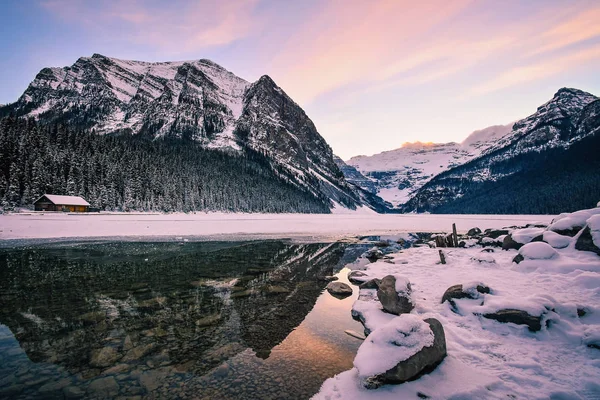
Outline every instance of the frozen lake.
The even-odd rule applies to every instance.
[[[452,223],[456,223],[459,232],[465,232],[469,229],[476,226],[482,229],[519,225],[535,222],[549,223],[554,216],[544,215],[444,215],[422,214],[311,214],[235,214],[217,213],[177,214],[144,214],[138,213],[104,214],[30,213],[0,215],[0,239],[25,239],[127,237],[131,238],[180,236],[202,240],[226,240],[282,238],[299,238],[303,240],[337,240],[346,237],[376,235],[389,235],[411,232],[421,232],[450,231]]]

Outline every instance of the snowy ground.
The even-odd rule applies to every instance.
[[[439,264],[438,249],[426,247],[411,248],[392,255],[390,260],[381,260],[367,265],[357,264],[355,269],[364,269],[370,278],[395,274],[407,278],[413,287],[412,297],[416,305],[410,316],[438,319],[444,326],[448,356],[433,372],[417,380],[399,385],[389,385],[370,390],[363,387],[360,369],[371,370],[375,364],[384,362],[389,351],[375,357],[361,356],[362,345],[354,362],[355,367],[326,381],[314,399],[379,399],[475,399],[600,399],[600,350],[592,346],[600,346],[600,257],[592,252],[575,250],[575,239],[567,238],[568,246],[553,240],[557,249],[543,242],[530,243],[519,250],[484,252],[481,247],[462,249],[444,249],[447,265]],[[530,332],[526,326],[499,322],[483,318],[481,314],[509,308],[524,310],[533,315],[542,315],[543,328],[538,332]],[[454,285],[473,286],[481,283],[488,285],[492,294],[477,294],[477,298],[456,300],[457,312],[452,311],[449,301],[441,305],[441,298],[447,288]],[[371,337],[399,317],[382,312],[380,302],[373,301],[372,307],[359,300],[353,306],[365,309],[366,320],[376,326],[362,346],[367,346]],[[517,264],[511,260],[519,253],[526,259]],[[587,221],[593,232],[597,231],[593,217]],[[585,315],[578,315],[578,310],[585,310]],[[519,236],[526,236],[528,229]]]
[[[0,215],[0,240],[17,239],[128,237],[156,237],[179,236],[192,237],[200,239],[252,239],[271,238],[336,239],[352,236],[383,235],[410,232],[450,231],[453,222],[457,224],[457,230],[465,232],[476,225],[482,229],[525,224],[534,221],[549,223],[553,216],[477,215],[465,215],[391,214],[357,213],[324,215],[290,214],[231,214],[219,213],[177,214],[146,214],[138,213],[106,214],[22,213]]]

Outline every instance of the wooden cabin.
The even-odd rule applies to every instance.
[[[45,194],[34,202],[35,211],[57,211],[80,212],[88,212],[90,205],[86,200],[78,196],[68,196]]]

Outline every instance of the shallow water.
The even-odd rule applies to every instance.
[[[320,243],[300,244],[281,241],[256,242],[152,243],[69,243],[0,250],[0,398],[112,398],[120,396],[138,396],[148,398],[262,399],[300,399],[312,397],[325,379],[350,368],[360,341],[343,333],[347,329],[362,331],[361,325],[351,319],[350,308],[357,294],[342,300],[330,296],[324,289],[327,284],[323,277],[337,273],[345,282],[345,265],[357,259],[367,246],[344,243]]]

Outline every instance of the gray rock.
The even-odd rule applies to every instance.
[[[496,239],[501,236],[506,235],[510,232],[507,230],[486,230],[485,232],[485,236],[494,239]]]
[[[365,259],[366,257],[369,261],[373,262],[379,259],[383,258],[384,255],[382,251],[376,248],[373,248],[365,253]]]
[[[381,282],[381,279],[374,278],[359,285],[359,288],[362,289],[378,289],[379,286]]]
[[[354,284],[360,284],[368,280],[368,274],[367,274],[362,271],[354,270],[355,271],[350,271],[347,276],[349,281]]]
[[[90,364],[92,367],[103,368],[111,366],[122,357],[115,348],[109,346],[99,349],[92,350],[90,354]]]
[[[441,303],[448,301],[454,306],[453,299],[458,299],[467,298],[472,299],[476,298],[472,293],[464,292],[462,284],[458,284],[450,287],[444,293],[442,298]],[[490,294],[490,288],[479,284],[476,288],[477,292],[483,294]]]
[[[475,228],[471,228],[467,233],[467,236],[476,236],[481,234],[482,232],[480,228],[476,227],[473,227]]]
[[[337,281],[339,278],[335,276],[323,276],[316,278],[320,281],[330,282],[333,281]]]
[[[582,251],[590,251],[600,255],[600,248],[594,243],[589,226],[588,228],[587,226],[579,237],[575,245],[575,249]]]
[[[518,254],[513,258],[512,262],[518,264],[523,261],[525,260],[524,256],[520,255],[522,254]]]
[[[504,239],[502,245],[502,249],[505,250],[514,249],[518,250],[524,245],[521,243],[517,242],[513,239],[511,234],[508,234]]]
[[[353,291],[352,292],[352,288],[348,285],[342,282],[330,282],[327,286],[326,288],[329,293],[334,296],[339,297],[346,297],[351,295]]]
[[[524,311],[515,309],[503,309],[493,313],[483,314],[484,318],[492,319],[504,323],[512,323],[522,325],[527,325],[530,331],[535,332],[539,331],[542,327],[541,322],[541,316],[533,316]]]
[[[423,375],[433,371],[443,360],[447,355],[444,329],[441,323],[435,317],[423,320],[428,323],[434,335],[434,344],[430,347],[425,347],[420,351],[406,360],[400,362],[393,368],[382,374],[367,379],[365,386],[370,389],[377,388],[385,384],[397,384],[417,379]]]
[[[95,398],[111,398],[115,397],[118,393],[120,388],[117,382],[114,377],[110,376],[110,377],[96,379],[89,384],[87,392],[90,397]]]
[[[377,290],[377,296],[383,307],[384,311],[392,314],[399,315],[403,313],[409,313],[414,307],[411,296],[411,287],[409,282],[402,290],[398,291],[396,289],[396,278],[392,275],[388,275],[382,279]]]

